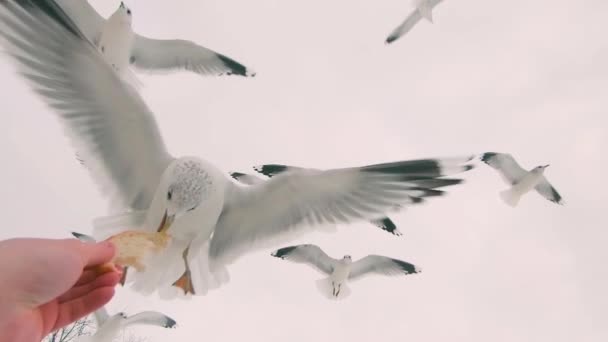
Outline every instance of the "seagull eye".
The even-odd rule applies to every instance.
[[[167,199],[170,200],[172,199],[172,191],[169,191],[167,194]]]
[[[127,10],[127,14],[130,15],[131,15],[131,10],[129,10],[131,9]]]

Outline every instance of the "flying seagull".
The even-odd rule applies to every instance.
[[[387,217],[382,218],[370,221],[370,223],[377,227],[390,233],[397,236],[401,236],[402,234],[397,228],[393,221]],[[248,185],[255,185],[263,183],[265,180],[255,175],[238,172],[230,172],[231,177],[243,184]]]
[[[43,100],[47,102],[65,126],[75,148],[104,194],[123,211],[94,222],[93,236],[99,240],[122,230],[140,230],[166,232],[172,237],[168,247],[151,262],[144,272],[129,272],[134,290],[147,294],[166,286],[175,286],[190,294],[205,293],[198,290],[210,284],[198,283],[224,273],[225,267],[244,255],[261,247],[270,247],[308,231],[316,225],[360,222],[387,215],[390,211],[423,202],[428,198],[445,194],[439,187],[463,181],[443,177],[470,170],[472,157],[411,160],[302,173],[287,173],[278,175],[258,186],[248,187],[239,186],[213,164],[198,157],[174,157],[167,151],[153,114],[135,89],[122,80],[71,20],[53,0],[10,0],[0,2],[0,38],[22,75]],[[199,262],[199,267],[192,267],[193,262]]]
[[[490,152],[482,154],[481,160],[499,172],[505,182],[512,187],[499,193],[502,200],[511,207],[517,206],[522,196],[534,189],[541,195],[552,202],[563,205],[564,202],[561,196],[545,177],[544,172],[549,165],[538,166],[528,171],[524,170],[515,160],[510,154]]]
[[[309,265],[328,277],[317,281],[317,287],[321,293],[330,298],[346,298],[350,293],[347,283],[357,280],[367,275],[373,274],[391,276],[412,274],[421,272],[421,269],[414,265],[403,261],[383,256],[375,255],[369,255],[354,262],[350,255],[346,255],[341,259],[335,259],[328,256],[320,247],[310,244],[304,244],[282,248],[272,253],[272,256],[297,263],[304,263]]]
[[[70,17],[88,39],[93,42],[109,63],[120,72],[127,72],[130,65],[142,71],[155,72],[168,72],[182,69],[202,75],[226,75],[255,76],[255,72],[225,55],[216,52],[187,40],[175,39],[154,39],[143,36],[134,32],[132,26],[133,11],[122,2],[113,14],[106,20],[95,10],[87,0],[57,0],[57,2]]]
[[[145,311],[128,317],[123,311],[110,317],[104,307],[94,312],[95,319],[97,323],[97,329],[94,335],[88,336],[81,336],[76,339],[75,342],[111,342],[117,337],[120,331],[131,325],[148,325],[166,328],[175,328],[176,324],[175,320],[161,313],[153,311]]]
[[[385,43],[388,44],[392,43],[407,33],[423,18],[433,23],[432,12],[433,8],[444,0],[414,0],[415,8],[403,22],[396,28],[392,31],[386,39]]]

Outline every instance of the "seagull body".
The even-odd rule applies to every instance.
[[[432,9],[444,0],[414,0],[415,8],[403,22],[396,28],[390,33],[386,40],[386,43],[389,44],[395,41],[407,33],[423,18],[433,23]]]
[[[104,307],[94,312],[94,314],[97,324],[97,331],[92,336],[81,336],[74,341],[79,342],[111,342],[117,337],[120,331],[131,325],[148,325],[166,328],[175,328],[176,324],[175,320],[161,313],[153,311],[146,311],[127,317],[127,315],[121,312],[110,317]]]
[[[374,219],[400,208],[425,202],[428,198],[445,195],[438,188],[459,183],[464,180],[442,177],[472,169],[472,157],[412,160],[345,168],[280,174],[261,184],[248,187],[239,186],[215,165],[198,157],[173,157],[166,148],[153,114],[137,91],[120,77],[67,14],[52,0],[10,0],[0,2],[0,40],[15,63],[21,75],[58,116],[82,161],[102,191],[114,206],[111,215],[94,221],[93,236],[98,240],[125,230],[163,231],[172,236],[169,245],[162,253],[151,258],[144,272],[124,272],[136,291],[146,294],[163,289],[180,290],[186,295],[201,294],[227,280],[226,267],[245,254],[260,248],[274,246],[324,224],[347,224]]]
[[[401,236],[402,234],[397,228],[394,222],[388,217],[382,218],[370,221],[371,224],[396,236]],[[259,184],[265,181],[263,178],[256,176],[256,175],[238,172],[229,172],[230,176],[241,183],[247,185],[254,185]],[[287,166],[281,165],[281,167],[274,168],[275,172],[266,176],[271,177],[281,172],[288,171],[302,171],[306,169],[291,166]],[[262,170],[264,166],[263,166],[253,168],[259,171]]]
[[[516,207],[523,196],[534,189],[542,196],[555,203],[560,204],[564,203],[562,198],[544,176],[544,172],[549,165],[538,166],[528,171],[521,167],[510,154],[490,152],[482,154],[481,160],[499,172],[505,182],[512,187],[499,193],[501,199],[507,204],[512,207]]]
[[[57,4],[69,15],[85,36],[98,47],[108,62],[123,74],[129,72],[128,67],[133,64],[137,69],[152,72],[165,72],[179,69],[183,69],[203,75],[228,75],[255,76],[255,72],[232,59],[224,55],[198,45],[190,41],[175,39],[163,40],[147,38],[134,32],[132,28],[132,11],[122,1],[117,9],[107,20],[100,16],[94,8],[85,0],[57,0]]]
[[[346,283],[357,280],[366,275],[373,274],[392,276],[395,275],[404,275],[422,272],[421,269],[412,264],[399,260],[377,255],[369,255],[357,261],[353,262],[350,255],[346,255],[341,259],[335,259],[330,257],[317,246],[310,244],[299,245],[281,248],[270,255],[297,263],[304,263],[309,265],[328,277],[317,281],[317,286],[320,292],[330,298],[344,298],[350,294],[350,290]]]

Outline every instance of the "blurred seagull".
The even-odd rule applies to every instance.
[[[412,274],[421,272],[421,269],[412,264],[399,260],[377,255],[369,255],[363,258],[353,262],[350,255],[346,255],[340,260],[329,257],[320,247],[310,244],[306,244],[282,248],[272,253],[272,256],[297,263],[304,263],[311,266],[323,274],[329,277],[318,280],[317,285],[318,290],[329,298],[346,298],[350,293],[347,283],[357,280],[367,275],[373,274],[391,276]]]
[[[444,0],[414,0],[415,8],[405,20],[396,28],[390,33],[385,42],[389,44],[395,41],[408,32],[423,18],[433,23],[432,9]]]
[[[204,75],[226,75],[255,76],[255,72],[232,59],[226,56],[186,40],[173,39],[165,40],[147,38],[134,32],[132,28],[132,17],[134,13],[122,2],[113,14],[106,20],[93,8],[87,0],[57,0],[57,2],[90,41],[94,43],[105,58],[115,69],[122,73],[128,72],[128,67],[132,65],[141,71],[160,72],[167,72],[182,69]]]
[[[401,236],[402,234],[397,228],[393,221],[389,217],[385,217],[380,219],[370,221],[371,224],[396,236]],[[266,180],[255,175],[238,172],[230,172],[231,177],[243,184],[248,185],[255,185],[263,183]]]
[[[507,204],[512,207],[516,207],[522,196],[534,189],[541,195],[552,202],[563,205],[564,201],[560,195],[544,176],[544,171],[549,165],[538,166],[528,171],[524,170],[515,160],[510,154],[490,152],[482,154],[481,160],[499,172],[505,182],[512,186],[510,189],[500,192],[501,199]]]
[[[125,313],[121,312],[110,317],[104,307],[94,312],[95,319],[97,323],[97,331],[92,336],[81,336],[76,339],[75,342],[111,342],[117,337],[120,331],[131,325],[146,325],[157,326],[165,328],[175,328],[176,324],[175,320],[161,313],[153,311],[146,311],[127,317]]]
[[[330,223],[350,223],[374,219],[405,206],[424,202],[427,197],[442,196],[445,192],[436,188],[462,182],[462,179],[441,178],[472,169],[473,165],[467,164],[474,157],[411,160],[337,169],[301,172],[289,172],[278,175],[260,185],[249,187],[238,186],[212,163],[196,157],[173,157],[168,153],[153,115],[137,91],[121,79],[72,21],[53,0],[7,0],[0,3],[0,39],[15,62],[21,74],[58,115],[67,130],[78,154],[102,190],[123,212],[95,221],[93,236],[98,240],[121,231],[136,229],[167,232],[171,235],[170,245],[142,272],[130,273],[134,289],[142,293],[150,293],[165,286],[174,286],[189,294],[202,294],[208,283],[197,283],[196,278],[203,281],[224,273],[225,267],[244,254],[261,247],[271,246],[310,230],[312,226]],[[194,261],[199,262],[198,267],[191,267]]]

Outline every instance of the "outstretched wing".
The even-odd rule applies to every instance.
[[[176,321],[162,313],[153,311],[145,311],[128,317],[125,321],[124,326],[133,325],[150,325],[157,326],[165,328],[174,328],[176,325]]]
[[[236,61],[222,54],[216,52],[187,40],[163,40],[147,38],[136,34],[132,52],[131,63],[137,68],[149,71],[169,71],[182,69],[204,75],[226,75],[255,76],[255,72]]]
[[[421,272],[421,269],[412,264],[399,260],[377,255],[370,255],[352,263],[351,270],[348,279],[352,281],[359,279],[364,276],[372,274],[389,276],[413,274]]]
[[[553,186],[549,183],[547,179],[543,176],[541,180],[535,187],[536,191],[541,195],[547,199],[553,202],[561,205],[565,204],[561,196]]]
[[[481,160],[491,167],[498,171],[504,181],[511,185],[512,185],[518,182],[525,176],[527,172],[516,162],[512,155],[503,153],[487,152],[482,155]]]
[[[419,9],[414,9],[403,22],[390,33],[386,39],[385,43],[389,44],[392,43],[407,33],[422,19],[422,15]],[[429,6],[431,9],[444,0],[429,0]]]
[[[330,257],[317,246],[310,244],[303,244],[305,245],[300,245],[281,248],[271,254],[272,256],[297,263],[304,263],[313,267],[317,270],[327,275],[331,274],[337,261]]]
[[[280,174],[259,185],[248,187],[232,186],[227,193],[223,211],[218,220],[210,245],[210,260],[214,263],[229,263],[245,252],[256,248],[271,246],[285,240],[287,234],[292,235],[306,231],[303,227],[327,224],[350,223],[363,220],[377,219],[398,208],[423,202],[426,197],[441,196],[445,193],[440,190],[426,188],[420,184],[443,176],[472,169],[472,165],[463,165],[468,159],[432,159],[405,161],[341,169],[323,170],[309,170],[301,172],[291,172]]]
[[[153,115],[137,92],[131,87],[125,84],[81,32],[78,27],[57,5],[54,0],[10,0],[0,2],[0,38],[15,61],[20,72],[34,90],[58,115],[79,156],[83,161],[102,190],[116,206],[137,209],[147,209],[163,172],[172,160],[166,149]]]

